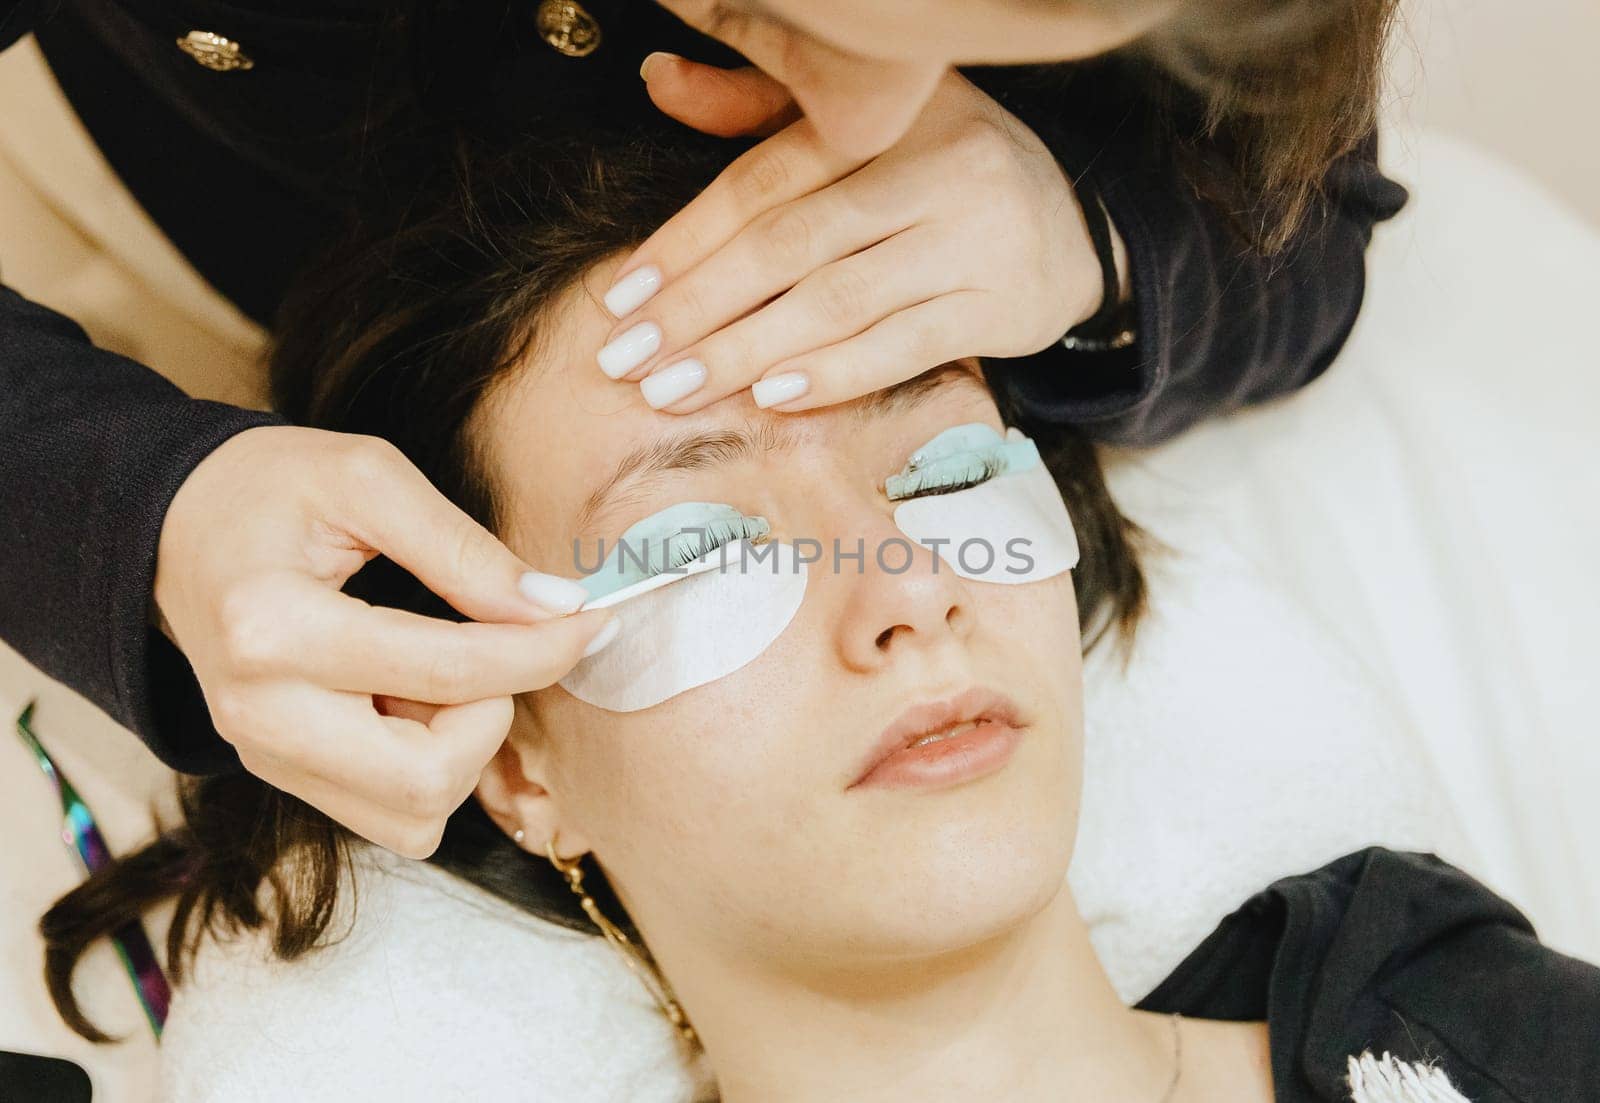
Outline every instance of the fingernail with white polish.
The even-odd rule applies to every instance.
[[[597,355],[597,361],[602,371],[610,378],[619,379],[643,363],[660,348],[662,336],[661,330],[655,323],[644,322],[629,329],[601,348]]]
[[[681,60],[680,55],[663,51],[656,51],[647,55],[642,61],[639,72],[640,77],[648,83],[650,79],[650,71],[659,60],[669,62]]]
[[[703,363],[689,358],[641,379],[639,386],[645,400],[652,408],[659,409],[672,404],[695,392],[704,384],[707,373]]]
[[[621,318],[626,316],[650,299],[661,288],[661,272],[656,266],[646,265],[634,271],[613,285],[606,293],[603,300],[607,309],[614,317]]]
[[[620,620],[612,619],[592,638],[585,648],[582,654],[586,659],[602,650],[616,639],[620,631]]]
[[[520,576],[517,583],[520,593],[528,600],[552,613],[563,615],[575,612],[588,600],[589,595],[587,589],[576,581],[529,570]]]
[[[809,390],[809,378],[804,372],[789,372],[761,380],[752,385],[751,392],[756,405],[763,408],[777,406],[804,396]]]

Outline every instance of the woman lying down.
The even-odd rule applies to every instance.
[[[1074,437],[1008,424],[975,362],[955,363],[849,405],[792,416],[760,411],[742,394],[687,417],[661,415],[595,370],[590,355],[611,323],[597,300],[618,260],[725,165],[729,153],[674,137],[672,150],[624,141],[601,153],[472,154],[452,194],[330,261],[291,310],[274,371],[281,408],[311,426],[386,437],[529,562],[585,579],[593,606],[613,606],[621,632],[552,687],[518,698],[508,740],[448,829],[434,864],[527,912],[613,941],[728,1103],[783,1100],[1479,1101],[1600,1099],[1600,970],[1544,949],[1517,911],[1463,874],[1429,856],[1372,849],[1259,888],[1134,1009],[1116,998],[1067,883],[1082,779],[1081,642],[1133,631],[1143,593],[1128,528],[1108,497],[1092,449]],[[244,775],[185,782],[185,823],[59,903],[45,921],[56,1002],[80,1032],[95,1029],[71,997],[70,974],[87,941],[166,895],[179,898],[170,964],[264,927],[278,955],[303,970],[340,951],[336,904],[354,840],[316,811]],[[367,599],[439,614],[408,580],[375,564],[356,579]],[[529,223],[519,196],[556,189],[569,197],[561,223]],[[560,1024],[519,1023],[529,1039]]]

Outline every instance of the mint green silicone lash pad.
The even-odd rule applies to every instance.
[[[895,499],[921,488],[955,485],[961,488],[920,497],[905,497],[893,512],[896,524],[910,539],[933,548],[955,573],[970,580],[1002,584],[1018,584],[1043,581],[1071,570],[1078,562],[1079,550],[1072,523],[1058,486],[1032,440],[1015,427],[1008,429],[1004,438],[991,427],[977,423],[952,428],[913,455],[906,469],[886,482],[886,494]],[[970,487],[961,484],[988,475]]]

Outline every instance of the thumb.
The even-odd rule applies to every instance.
[[[482,622],[530,623],[549,616],[574,613],[589,596],[583,585],[571,579],[536,572],[506,547],[499,539],[449,500],[397,449],[386,449],[336,498],[337,514],[326,519],[335,530],[342,529],[397,563],[465,616]]]
[[[659,52],[648,55],[640,71],[651,99],[664,114],[692,128],[719,137],[771,134],[801,117],[788,88],[755,67],[726,70],[696,62],[669,53]]]

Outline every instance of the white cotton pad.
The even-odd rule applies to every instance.
[[[586,610],[614,606],[621,628],[616,640],[598,653],[579,662],[558,684],[574,697],[610,712],[630,712],[652,707],[686,691],[733,673],[762,654],[792,621],[804,598],[808,569],[793,545],[776,542],[758,546],[741,541],[712,551],[672,573],[657,575],[586,604]]]
[[[1021,470],[1003,473],[968,489],[905,500],[894,511],[895,524],[912,540],[934,548],[944,562],[961,577],[983,582],[1017,584],[1040,581],[1065,573],[1078,563],[1079,550],[1071,520],[1053,476],[1041,460]],[[1028,439],[1014,427],[1007,432],[1008,442]]]

